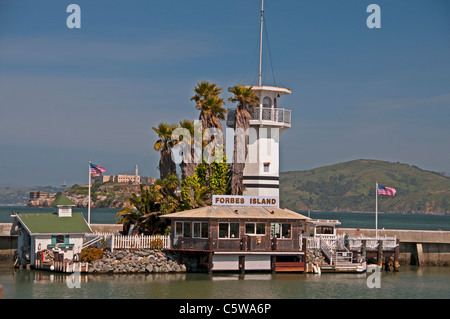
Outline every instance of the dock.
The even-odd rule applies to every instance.
[[[81,273],[87,273],[89,269],[89,262],[78,262],[66,259],[63,258],[63,254],[59,254],[55,253],[52,259],[46,257],[45,251],[39,251],[35,260],[34,269],[41,270],[45,270],[57,272],[68,273],[80,272]]]

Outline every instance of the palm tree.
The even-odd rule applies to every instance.
[[[119,211],[116,216],[117,222],[124,224],[124,230],[129,228],[132,224],[136,226],[139,232],[150,233],[148,234],[162,233],[168,225],[168,221],[162,220],[159,216],[177,211],[180,204],[179,197],[176,193],[178,186],[178,177],[173,173],[163,180],[157,180],[153,186],[145,186],[141,185],[140,190],[140,195],[133,193],[129,199],[130,207],[124,208]]]
[[[140,195],[133,193],[130,195],[129,202],[130,207],[123,208],[116,214],[117,223],[122,223],[124,226],[124,233],[128,233],[128,231],[133,224],[138,230],[142,230],[146,228],[143,222],[143,216],[147,215],[152,212],[158,209],[158,203],[161,199],[163,195],[155,191],[153,186],[149,187],[140,184]]]
[[[173,140],[172,139],[172,133],[178,126],[175,124],[170,125],[166,123],[159,123],[157,128],[153,126],[153,130],[157,133],[159,138],[154,145],[154,149],[160,152],[160,159],[158,168],[160,172],[160,179],[164,179],[172,174],[176,174],[176,167],[175,163],[172,158],[172,150],[173,146],[178,142]]]
[[[248,87],[241,85],[236,85],[228,90],[235,95],[227,100],[238,103],[236,107],[235,124],[234,149],[231,182],[231,191],[232,195],[242,195],[244,190],[243,179],[243,173],[245,166],[245,160],[248,154],[248,134],[245,135],[243,159],[238,152],[243,152],[242,148],[238,150],[238,138],[243,138],[242,136],[238,136],[241,132],[245,132],[249,129],[251,117],[250,111],[254,111],[254,107],[259,103],[256,94],[252,89],[252,87]]]
[[[220,120],[225,120],[226,109],[223,107],[224,103],[223,99],[218,96],[222,93],[222,88],[218,87],[217,84],[213,83],[212,84],[207,81],[198,82],[196,88],[193,88],[196,94],[190,98],[196,102],[196,108],[201,111],[198,119],[202,122],[202,137],[205,132],[205,130],[211,128],[218,128],[222,134],[223,129]],[[224,148],[223,142],[219,145],[212,137],[209,142],[213,150]],[[209,163],[207,165],[206,179],[208,180],[211,173],[211,167]],[[208,156],[213,156],[216,154],[204,154]]]
[[[219,128],[222,132],[222,126],[220,121],[225,119],[226,110],[223,106],[224,100],[218,96],[222,93],[222,88],[218,87],[217,84],[213,83],[212,84],[207,81],[203,81],[198,83],[194,90],[196,94],[190,98],[196,102],[196,108],[201,111],[199,118],[202,122],[202,129],[204,130],[208,128]]]

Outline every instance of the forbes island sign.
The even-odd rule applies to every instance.
[[[279,207],[279,198],[274,196],[250,196],[228,195],[213,195],[212,202],[213,206],[270,206],[274,206]]]

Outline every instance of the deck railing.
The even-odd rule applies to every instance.
[[[112,251],[115,249],[157,249],[170,248],[170,241],[169,236],[153,235],[137,235],[133,236],[123,235],[111,233],[94,233],[86,237],[86,242],[92,241],[97,238],[101,238],[94,241],[97,246],[105,246]]]
[[[291,125],[291,111],[283,108],[256,107],[251,112],[250,110],[251,120],[263,122],[264,121],[268,121]],[[236,109],[228,109],[227,118],[227,125],[232,126],[235,122]]]

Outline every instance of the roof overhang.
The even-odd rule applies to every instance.
[[[277,207],[265,206],[208,206],[200,208],[159,216],[163,218],[184,219],[250,219],[283,220],[310,220],[310,218],[290,210]]]

